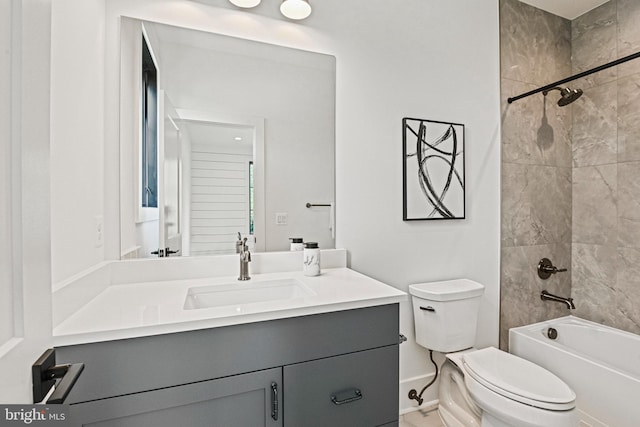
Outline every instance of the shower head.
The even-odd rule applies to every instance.
[[[548,93],[548,92],[552,90],[556,90],[560,91],[561,97],[557,102],[558,106],[562,107],[567,105],[573,102],[583,95],[583,91],[580,89],[573,89],[567,88],[556,87],[542,92],[545,97]]]
[[[567,105],[573,102],[583,95],[583,91],[580,89],[574,89],[566,88],[561,90],[561,97],[558,101],[558,105],[562,107]]]

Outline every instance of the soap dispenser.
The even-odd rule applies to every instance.
[[[317,242],[308,242],[304,244],[303,259],[303,274],[306,276],[317,276],[321,273],[320,262],[320,250]]]
[[[302,251],[304,248],[303,238],[302,238],[294,237],[296,238],[292,238],[288,239],[291,241],[290,247],[290,251]]]

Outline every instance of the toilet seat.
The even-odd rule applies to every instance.
[[[545,369],[526,360],[492,347],[489,347],[462,355],[463,367],[467,374],[483,386],[495,393],[515,401],[538,408],[555,411],[566,411],[574,408],[576,395],[561,379]]]

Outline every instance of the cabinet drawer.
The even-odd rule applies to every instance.
[[[281,367],[224,378],[172,387],[124,396],[71,405],[72,427],[147,427],[151,426],[166,427],[180,426],[199,427],[282,427],[281,397],[278,395],[281,388]]]
[[[337,427],[371,427],[398,421],[398,345],[385,347],[307,362],[283,367],[283,382],[284,422],[286,426],[324,427],[328,426]]]

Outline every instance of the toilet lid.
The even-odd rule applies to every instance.
[[[543,368],[531,362],[493,347],[483,349],[463,355],[463,364],[467,372],[477,381],[494,392],[522,403],[541,408],[556,410],[567,410],[574,407],[576,395],[570,387],[554,374]]]

